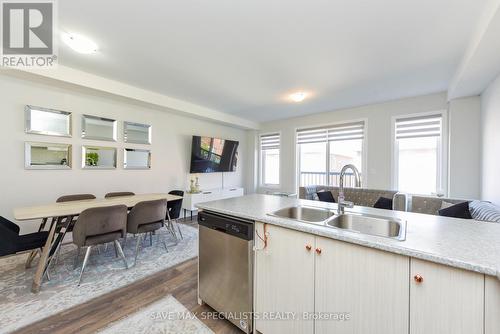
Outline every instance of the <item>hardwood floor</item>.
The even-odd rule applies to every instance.
[[[195,314],[200,315],[205,312],[214,312],[208,305],[197,305],[197,259],[195,258],[163,271],[157,273],[137,282],[104,295],[32,324],[17,331],[15,333],[61,334],[74,333],[93,333],[97,330],[106,326],[110,323],[118,320],[170,294],[172,295],[189,310]],[[223,319],[216,319],[197,316],[200,320],[216,333],[226,334],[233,333],[242,333],[238,328],[228,321]],[[198,224],[187,221],[187,225],[194,226]]]

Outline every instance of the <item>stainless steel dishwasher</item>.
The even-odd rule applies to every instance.
[[[199,231],[199,289],[198,293],[200,301],[205,303],[224,315],[226,319],[230,321],[246,333],[250,333],[252,329],[253,295],[253,244],[254,222],[246,220],[205,211],[198,214]]]

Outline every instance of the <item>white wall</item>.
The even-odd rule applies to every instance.
[[[110,191],[133,191],[137,193],[156,192],[164,192],[174,189],[186,189],[189,184],[189,171],[191,135],[204,135],[236,140],[240,141],[237,171],[232,173],[224,173],[224,186],[242,186],[246,183],[245,172],[247,145],[247,134],[244,130],[184,116],[163,110],[158,110],[123,99],[84,89],[78,89],[67,86],[62,87],[44,82],[26,80],[0,74],[0,103],[1,125],[0,137],[1,157],[0,188],[0,215],[13,219],[13,208],[53,202],[58,197],[64,194],[83,193],[92,193],[99,197]],[[24,107],[28,104],[73,112],[73,138],[66,138],[25,134],[24,129]],[[71,143],[73,147],[73,170],[24,170],[24,141],[37,141],[59,143]],[[80,139],[82,113],[118,119],[118,142],[114,143]],[[118,147],[118,168],[114,170],[82,170],[81,165],[81,148],[82,144]],[[152,124],[152,145],[124,145],[123,140],[123,121]],[[150,148],[152,152],[152,170],[124,170],[122,166],[123,160],[123,150],[125,146],[133,148]],[[221,187],[221,173],[200,175],[200,183],[203,189]],[[32,230],[34,225],[29,223],[19,223],[24,227],[22,233]]]
[[[281,185],[279,190],[293,192],[297,190],[296,169],[296,158],[295,131],[300,127],[319,126],[354,120],[365,119],[367,123],[366,150],[367,175],[365,187],[381,189],[392,189],[392,156],[391,121],[394,116],[426,112],[448,110],[448,105],[445,93],[434,94],[348,109],[327,112],[284,120],[266,123],[261,126],[261,133],[276,131],[281,132]],[[466,117],[479,117],[479,105],[467,100],[463,103],[457,103],[459,110],[455,116],[454,103],[449,111],[451,122],[450,134],[454,134],[450,137],[461,144],[472,138],[472,143],[478,143],[479,133],[479,127],[475,126],[467,132],[460,131],[467,124]],[[474,162],[451,165],[452,182],[458,182],[463,175],[476,174],[479,168],[479,158]],[[450,197],[474,197],[478,196],[479,179],[471,178],[465,186],[451,187]],[[451,142],[450,154],[453,158],[453,162],[463,156],[461,147]],[[268,190],[257,187],[258,192]],[[460,171],[455,171],[456,167]]]
[[[500,179],[499,175],[500,167],[500,132],[499,128],[500,124],[500,75],[487,89],[481,96],[482,122],[482,150],[481,157],[482,165],[481,194],[482,199],[489,200],[500,206]]]
[[[481,119],[480,96],[462,98],[449,101],[449,141],[450,145],[449,156],[449,182],[450,196],[471,199],[475,199],[480,198],[480,164],[481,156],[480,152],[481,142]]]

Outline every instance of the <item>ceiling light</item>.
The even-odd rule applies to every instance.
[[[72,33],[63,33],[62,40],[71,48],[75,51],[84,54],[92,54],[97,52],[98,48],[97,44],[91,40],[84,36],[78,34]]]
[[[290,95],[291,100],[295,102],[301,102],[305,99],[306,95],[306,93],[302,92],[297,92]]]

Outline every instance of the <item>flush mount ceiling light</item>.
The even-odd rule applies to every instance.
[[[98,48],[97,44],[93,42],[93,41],[82,35],[73,33],[62,33],[62,40],[71,48],[75,51],[79,53],[86,54],[93,54],[97,52]]]
[[[307,94],[304,92],[296,92],[292,94],[290,94],[290,99],[295,102],[301,102],[305,99]]]

